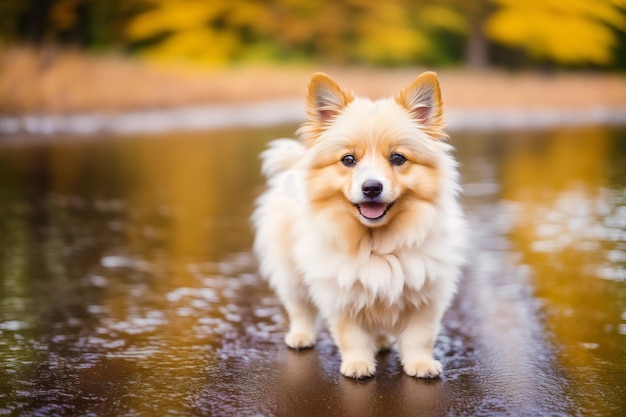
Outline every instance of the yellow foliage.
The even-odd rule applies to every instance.
[[[155,59],[183,58],[206,63],[226,63],[253,54],[249,51],[305,51],[310,55],[337,61],[394,62],[407,62],[428,54],[432,41],[427,32],[440,28],[460,32],[464,28],[462,16],[447,6],[425,6],[426,1],[397,0],[374,2],[370,0],[324,0],[314,1],[292,0],[277,0],[269,2],[261,0],[240,0],[218,1],[196,0],[147,0],[151,8],[132,19],[126,29],[127,38],[133,42],[165,36],[164,40],[147,48],[146,55]]]
[[[467,17],[457,10],[451,7],[438,4],[431,5],[425,5],[417,10],[418,15],[420,22],[427,26],[446,29],[458,33],[466,33],[468,29]]]
[[[429,41],[423,32],[419,32],[412,27],[404,8],[394,2],[371,2],[375,8],[373,12],[355,22],[355,30],[359,35],[356,41],[356,52],[367,60],[375,62],[400,62],[408,57],[423,55],[428,49]]]
[[[142,0],[152,6],[131,20],[126,29],[128,40],[135,41],[163,39],[143,49],[147,56],[156,59],[183,59],[212,64],[228,63],[249,57],[305,56],[327,59],[337,62],[406,63],[438,55],[441,51],[433,52],[437,41],[432,33],[441,29],[461,35],[470,33],[469,27],[482,20],[485,34],[489,40],[527,51],[533,59],[547,58],[565,64],[592,63],[610,65],[616,40],[614,30],[626,30],[626,0],[398,0],[381,1],[361,0]],[[73,4],[82,0],[63,0],[62,3]]]
[[[235,52],[242,46],[235,31],[214,27],[210,23],[220,18],[236,6],[237,0],[229,2],[194,0],[151,0],[152,8],[141,14],[131,21],[126,30],[127,35],[130,40],[140,40],[163,34],[169,34],[167,38],[147,50],[144,55],[155,60],[165,61],[174,60],[186,60],[201,64],[220,65],[229,62]]]
[[[139,15],[131,21],[126,30],[129,39],[134,40],[138,40],[156,35],[163,32],[183,32],[188,30],[192,31],[204,28],[206,23],[216,16],[225,9],[225,3],[219,2],[209,2],[198,0],[181,0],[177,1],[165,0],[152,0],[153,8]]]
[[[494,0],[501,6],[487,19],[485,30],[490,39],[506,45],[523,48],[536,58],[549,58],[562,63],[571,64],[584,63],[609,64],[612,60],[612,49],[616,44],[615,34],[608,25],[621,29],[626,28],[626,19],[623,13],[624,0]]]

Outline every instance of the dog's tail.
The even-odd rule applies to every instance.
[[[301,160],[304,152],[302,144],[295,140],[291,139],[277,139],[269,143],[268,149],[261,153],[262,163],[261,171],[268,179],[273,177],[280,173],[292,168],[297,162]]]

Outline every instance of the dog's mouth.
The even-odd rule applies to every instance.
[[[388,210],[392,207],[393,203],[388,204],[386,203],[373,201],[371,202],[363,202],[359,204],[355,204],[361,216],[369,220],[380,220],[387,214]]]

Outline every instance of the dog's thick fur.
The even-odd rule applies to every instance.
[[[285,340],[289,347],[299,349],[313,346],[316,338],[316,318],[318,311],[327,322],[342,357],[341,373],[347,377],[362,378],[374,375],[376,351],[390,346],[394,335],[404,371],[409,375],[432,379],[442,372],[441,364],[433,358],[433,348],[442,316],[454,295],[462,257],[464,222],[457,196],[459,192],[458,175],[446,134],[443,130],[441,94],[436,74],[427,71],[393,98],[375,101],[359,98],[342,89],[328,75],[317,73],[310,79],[307,101],[307,120],[298,132],[301,140],[281,139],[272,142],[263,155],[263,173],[268,177],[268,190],[258,199],[253,221],[257,232],[254,247],[260,261],[260,269],[280,298],[289,316],[290,328]]]

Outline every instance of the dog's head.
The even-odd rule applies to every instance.
[[[447,137],[443,130],[441,95],[437,75],[427,71],[418,77],[410,85],[392,98],[375,101],[359,98],[342,89],[327,74],[315,73],[309,84],[307,103],[307,120],[300,130],[301,138],[307,149],[307,192],[314,209],[323,210],[338,218],[349,217],[370,228],[381,227],[400,217],[414,216],[420,205],[435,202],[440,190],[441,158],[450,146],[440,140]]]

